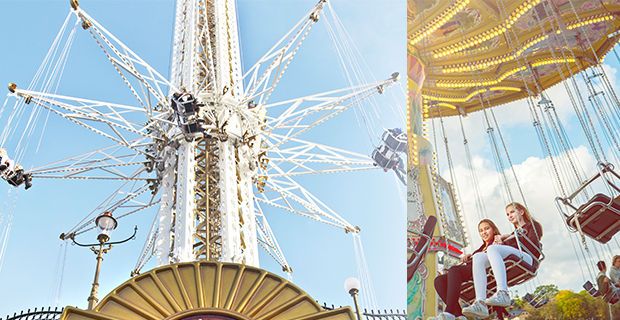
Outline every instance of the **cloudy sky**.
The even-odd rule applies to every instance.
[[[579,292],[586,280],[594,281],[594,264],[600,259],[610,261],[613,254],[620,254],[617,237],[604,246],[587,239],[589,252],[585,251],[578,236],[567,231],[556,207],[554,199],[562,194],[562,187],[568,194],[575,190],[574,175],[566,174],[561,187],[552,168],[551,159],[544,153],[533,125],[533,120],[525,100],[493,108],[487,115],[492,122],[494,116],[499,126],[493,125],[496,133],[500,130],[513,166],[510,170],[502,143],[496,134],[505,169],[505,174],[511,182],[510,189],[516,202],[524,202],[514,181],[513,170],[516,175],[529,210],[542,223],[544,230],[543,242],[545,257],[537,278],[522,286],[514,288],[520,296],[533,291],[536,286],[544,284],[555,284],[561,289],[569,289]],[[446,149],[443,143],[437,145],[442,176],[451,181],[456,180],[469,230],[469,238],[474,240],[468,252],[482,244],[475,229],[480,218],[489,218],[496,222],[502,233],[512,232],[512,228],[505,217],[504,207],[509,202],[506,187],[497,168],[494,152],[487,133],[486,121],[483,113],[479,112],[461,120],[472,156],[472,163],[477,180],[473,179],[466,155],[460,121],[457,117],[443,119],[443,128],[440,120],[434,121],[436,139],[431,127],[430,141],[443,141],[443,129],[449,142],[448,147],[454,162],[454,178],[450,174],[445,156]],[[570,140],[572,147],[570,153],[576,168],[584,176],[591,176],[596,170],[597,161],[586,139],[564,85],[560,84],[548,90],[548,94],[552,100],[559,118]],[[619,89],[618,74],[618,60],[612,51],[606,58],[605,71],[615,89]],[[613,151],[598,127],[598,134],[608,161],[618,166],[617,156],[619,149]],[[558,167],[571,168],[565,155],[552,157]],[[475,180],[484,203],[484,210],[478,209],[473,184]],[[584,100],[588,105],[588,92],[580,75],[577,82]],[[607,120],[618,119],[617,107],[616,114]],[[595,114],[590,110],[590,115],[596,123]],[[617,126],[612,125],[613,130],[617,130]],[[573,94],[578,92],[571,87]]]

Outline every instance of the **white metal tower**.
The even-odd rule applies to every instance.
[[[157,245],[157,265],[201,259],[241,263],[258,267],[256,228],[252,198],[252,180],[257,180],[257,166],[259,143],[255,143],[261,122],[257,108],[250,109],[249,103],[244,103],[235,3],[231,0],[216,0],[212,1],[177,1],[171,80],[173,86],[194,95],[197,105],[202,105],[193,120],[200,121],[202,128],[195,132],[186,132],[188,139],[182,139],[176,144],[163,147],[164,158],[176,158],[163,166],[162,201]]]
[[[335,226],[349,232],[360,232],[358,228],[343,219],[294,180],[298,175],[377,169],[368,156],[302,140],[301,134],[328,120],[398,80],[398,73],[388,79],[285,101],[271,102],[269,98],[312,27],[318,20],[328,0],[321,0],[257,62],[248,69],[242,71],[235,0],[177,0],[171,75],[167,80],[83,10],[76,1],[72,0],[73,13],[81,20],[81,26],[91,34],[138,101],[136,107],[59,95],[11,86],[11,91],[25,103],[43,107],[112,141],[113,145],[35,168],[31,172],[35,178],[100,179],[125,181],[122,186],[66,235],[78,234],[89,230],[91,222],[100,211],[118,211],[115,216],[120,217],[157,206],[157,215],[144,250],[136,268],[137,273],[150,256],[156,256],[157,265],[196,260],[209,260],[242,263],[258,267],[258,246],[262,247],[288,272],[292,271],[283,255],[264,215],[263,207],[269,205]]]

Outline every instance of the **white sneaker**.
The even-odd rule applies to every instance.
[[[471,317],[485,318],[489,317],[488,307],[478,300],[476,300],[473,304],[467,307],[462,309],[462,312],[464,316]]]
[[[490,306],[495,306],[506,307],[511,306],[512,302],[507,292],[505,291],[498,291],[490,297],[486,299],[485,303]]]

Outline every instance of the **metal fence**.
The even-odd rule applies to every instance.
[[[64,308],[59,308],[57,307],[53,309],[49,306],[46,311],[46,308],[42,308],[38,311],[36,307],[32,312],[29,308],[26,312],[22,311],[18,314],[14,312],[13,316],[7,315],[6,318],[0,318],[0,320],[58,320],[63,312]]]
[[[63,312],[64,308],[54,308],[48,307],[47,310],[43,307],[38,311],[36,307],[32,312],[29,308],[26,312],[22,311],[19,314],[15,313],[11,316],[7,315],[6,318],[0,318],[0,320],[58,320]],[[363,320],[406,320],[406,312],[396,309],[396,311],[384,309],[382,313],[380,309],[376,311],[372,310],[369,312],[365,309],[362,314],[364,318]],[[331,307],[324,303],[322,307],[326,310],[331,310],[336,309],[332,303]]]
[[[364,312],[362,312],[363,320],[406,320],[407,316],[405,310],[399,311],[401,310],[396,309],[395,312],[391,309],[388,310],[384,309],[382,314],[381,310],[373,311],[375,310],[370,310],[370,312],[364,308]],[[332,310],[336,308],[333,304],[329,307],[325,302],[322,307],[326,310]],[[337,308],[341,308],[341,306]]]

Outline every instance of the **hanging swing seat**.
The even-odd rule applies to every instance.
[[[398,154],[391,149],[384,145],[383,145],[374,149],[371,156],[374,161],[374,165],[382,168],[387,171],[393,169],[403,166],[402,161]]]
[[[192,115],[197,113],[199,107],[194,96],[189,93],[185,92],[186,93],[174,93],[172,97],[172,108],[180,114],[186,116]]]
[[[617,304],[620,300],[620,296],[616,294],[612,294],[609,299],[609,301],[605,301],[605,299],[603,295],[598,291],[590,281],[587,281],[583,286],[586,291],[593,297],[596,298],[600,298],[604,300],[604,301],[613,305]]]
[[[517,242],[521,254],[517,255],[511,254],[504,259],[506,268],[507,282],[508,287],[510,287],[522,284],[536,276],[540,264],[544,259],[544,254],[542,254],[542,243],[540,243],[540,247],[536,247],[529,238],[523,236],[516,232]],[[462,299],[470,304],[475,301],[475,292],[473,279],[463,284],[460,297]],[[487,296],[491,296],[497,289],[497,284],[490,266],[487,270]],[[520,257],[524,252],[530,254],[534,261],[530,265]],[[524,246],[522,242],[528,242],[530,248],[536,248],[535,252],[528,251],[528,246]]]
[[[597,241],[604,244],[608,242],[620,229],[620,190],[616,185],[620,180],[620,176],[613,171],[613,165],[609,163],[598,163],[597,167],[599,172],[591,178],[583,183],[573,194],[566,198],[556,197],[556,205],[569,231],[584,234]],[[609,194],[598,193],[577,208],[571,201],[582,192],[585,188],[596,180],[601,180],[607,189]]]
[[[420,265],[424,262],[428,249],[430,245],[433,233],[438,219],[434,216],[429,216],[425,224],[422,232],[415,231],[408,228],[408,232],[412,233],[419,236],[419,239],[417,243],[414,248],[408,248],[408,250],[411,255],[407,262],[407,282],[409,282],[417,271]]]
[[[205,131],[204,127],[205,121],[201,119],[193,119],[195,120],[190,120],[185,123],[182,124],[182,129],[183,133],[187,134],[191,134]]]
[[[393,129],[389,129],[384,132],[381,139],[384,141],[385,145],[389,147],[392,150],[397,153],[401,153],[407,151],[407,137],[405,133],[399,128],[395,128]]]
[[[533,296],[531,294],[527,293],[524,297],[524,298],[530,305],[536,309],[537,309],[543,306],[549,302],[550,301],[548,297],[547,297],[543,300],[539,301]]]
[[[601,296],[601,295],[598,291],[590,281],[587,281],[583,286],[583,287],[592,297],[597,298]]]
[[[595,196],[579,208],[576,213],[568,217],[567,224],[572,228],[576,230],[581,229],[583,233],[595,240],[605,244],[620,230],[620,202],[603,194],[596,194]]]

